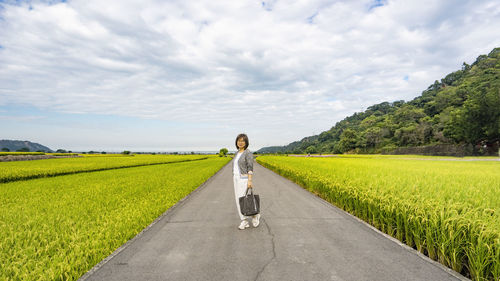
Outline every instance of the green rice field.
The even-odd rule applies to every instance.
[[[447,161],[439,157],[418,157],[429,161],[422,161],[414,156],[387,156],[352,155],[344,157],[308,157],[260,156],[256,159],[258,163],[290,179],[335,205],[366,221],[380,230],[396,238],[433,259],[474,280],[500,280],[500,161],[474,161],[470,159],[457,159],[466,161]]]
[[[17,177],[15,181],[0,183],[0,280],[76,280],[126,242],[135,236],[173,205],[186,196],[222,168],[232,158],[207,156],[200,160],[193,156],[145,156],[138,157],[91,157],[84,159],[51,159],[0,163],[0,169],[3,178],[11,179],[17,168],[21,175],[43,175],[50,173],[54,177],[29,179]],[[85,172],[66,175],[58,175],[60,171]],[[96,168],[110,168],[114,169],[88,172]],[[86,162],[87,159],[104,162]],[[136,167],[126,166],[143,165]]]
[[[112,156],[90,156],[74,158],[49,159],[26,161],[0,162],[0,183],[5,182],[43,177],[47,177],[68,174],[121,168],[178,162],[206,159],[210,157],[217,157],[213,155],[143,155],[140,154],[120,157]]]
[[[223,167],[232,158],[209,155],[145,155],[123,156],[102,155],[91,157],[67,158],[9,162],[0,162],[0,276],[0,280],[75,280],[136,235],[163,213]],[[500,280],[500,162],[492,158],[482,158],[489,161],[477,161],[473,158],[462,158],[401,155],[337,155],[333,157],[258,156],[257,162],[296,182],[308,190],[369,223],[433,259],[474,280]]]

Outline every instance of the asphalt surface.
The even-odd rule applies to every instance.
[[[469,280],[422,255],[297,185],[254,162],[254,191],[261,197],[261,218],[259,227],[242,230],[237,229],[240,222],[236,207],[234,196],[231,161],[200,187],[167,211],[147,228],[81,277],[80,280],[290,280],[398,280]]]

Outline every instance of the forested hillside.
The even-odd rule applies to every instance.
[[[13,140],[6,140],[2,139],[1,141],[0,139],[0,150],[3,152],[10,152],[8,151],[15,152],[13,151],[32,152],[38,151],[45,152],[53,152],[51,149],[38,143],[34,143],[29,141]]]
[[[469,147],[469,154],[492,154],[498,151],[498,144],[500,140],[500,48],[495,48],[487,55],[480,55],[472,65],[463,62],[462,69],[449,74],[438,82],[437,80],[413,100],[407,102],[403,101],[385,102],[368,107],[366,111],[352,115],[337,123],[329,130],[318,135],[305,138],[282,147],[271,147],[259,149],[259,153],[342,153],[346,152],[361,153],[376,153],[385,152],[389,153],[397,148],[405,147],[446,145]]]

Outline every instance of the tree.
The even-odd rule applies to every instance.
[[[56,153],[67,153],[67,151],[63,149],[58,149],[57,148]]]
[[[419,144],[419,140],[418,135],[415,124],[411,124],[411,125],[396,130],[394,136],[399,146],[414,146]]]
[[[221,148],[219,153],[219,157],[226,157],[227,153],[228,153],[228,149],[226,148]]]
[[[10,149],[5,147],[3,147],[2,150],[4,152],[10,152]]]
[[[366,109],[369,111],[375,112],[373,113],[376,115],[381,115],[386,114],[392,112],[394,108],[393,107],[389,102],[382,102],[382,103],[374,105],[371,106]]]
[[[126,151],[126,150],[121,153],[127,155],[130,154],[130,151]]]
[[[381,128],[377,127],[372,127],[367,129],[364,133],[362,145],[366,147],[376,147],[382,142],[383,138],[383,132]]]
[[[317,151],[315,146],[314,145],[310,145],[310,146],[306,148],[305,152],[309,154],[312,153],[316,153]]]
[[[401,107],[396,110],[393,116],[394,120],[394,123],[400,124],[400,125],[412,123],[416,122],[421,118],[425,117],[426,115],[423,109],[414,107],[415,106],[410,105],[406,105]]]
[[[340,141],[337,144],[337,150],[341,153],[342,153],[346,152],[355,148],[358,139],[355,131],[351,129],[345,129],[342,133],[340,137]]]
[[[30,149],[27,147],[22,147],[22,148],[15,150],[18,152],[30,152]]]
[[[333,142],[327,142],[318,144],[319,146],[319,148],[317,152],[322,153],[329,153],[333,151]]]
[[[417,126],[416,130],[417,130],[418,141],[419,141],[418,145],[422,145],[430,142],[430,141],[433,136],[433,130],[431,122],[431,118],[429,116],[425,116],[427,117],[422,118]]]
[[[361,122],[359,126],[362,130],[365,130],[374,126],[380,119],[381,118],[378,118],[374,115],[372,115],[366,118],[362,121]]]
[[[333,135],[328,131],[325,131],[323,132],[319,135],[318,140],[319,142],[323,142],[328,140],[333,139]]]
[[[452,111],[450,115],[450,119],[444,127],[444,134],[457,142],[465,142],[471,144],[476,144],[482,141],[490,144],[500,140],[500,101],[500,82],[498,68],[498,64],[500,60],[500,48],[496,48],[487,56],[483,55],[479,56],[468,71],[471,77],[466,77],[457,90],[457,97],[465,100],[462,106]]]

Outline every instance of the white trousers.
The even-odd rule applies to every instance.
[[[239,197],[240,197],[244,196],[246,191],[248,182],[248,178],[242,179],[241,179],[239,175],[233,175],[234,191],[236,203],[237,211],[239,215],[241,220],[247,219],[248,218],[252,218],[252,216],[246,216],[241,213],[239,201]]]

